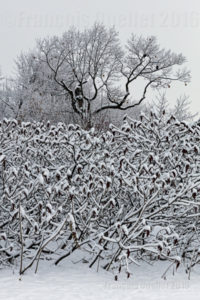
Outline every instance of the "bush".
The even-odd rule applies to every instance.
[[[21,275],[36,262],[36,269],[41,258],[54,259],[56,264],[76,250],[81,249],[82,257],[86,256],[90,267],[97,263],[105,269],[114,271],[116,280],[120,271],[125,271],[130,278],[131,272],[130,264],[136,264],[142,261],[167,260],[177,267],[182,263],[189,273],[194,265],[198,263],[200,250],[198,243],[200,228],[199,216],[200,194],[200,156],[199,152],[200,130],[197,124],[190,125],[178,121],[172,116],[166,120],[158,118],[152,111],[149,116],[141,115],[140,121],[134,121],[125,116],[123,125],[120,129],[112,125],[107,133],[97,134],[94,129],[86,131],[77,126],[60,123],[56,126],[40,123],[21,123],[14,120],[3,120],[0,124],[0,252],[1,264],[12,264],[19,259]]]

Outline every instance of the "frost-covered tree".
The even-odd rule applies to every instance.
[[[162,118],[169,118],[170,115],[174,115],[179,121],[186,121],[190,122],[194,120],[198,115],[198,113],[192,113],[190,110],[190,106],[191,102],[189,101],[189,97],[185,95],[183,95],[176,99],[175,105],[171,106],[167,99],[166,93],[159,93],[155,101],[150,102],[149,104],[144,106],[143,111],[148,114],[152,110],[154,110],[159,117]]]
[[[139,37],[132,35],[124,47],[121,44],[117,32],[113,29],[107,29],[102,25],[96,24],[91,28],[83,31],[79,31],[74,28],[66,32],[60,37],[57,36],[45,38],[37,42],[35,50],[27,54],[22,54],[17,61],[18,73],[18,80],[27,93],[31,95],[36,93],[38,101],[45,106],[42,102],[46,95],[54,95],[59,103],[61,95],[66,102],[67,109],[75,114],[82,122],[86,127],[90,127],[94,123],[98,116],[106,111],[113,112],[117,110],[125,111],[141,104],[145,99],[150,88],[155,89],[167,88],[175,81],[188,82],[190,79],[190,72],[180,67],[185,63],[185,57],[181,54],[175,54],[169,50],[161,49],[155,37]],[[137,88],[138,81],[143,84],[142,90]],[[29,107],[33,100],[32,99],[27,102]],[[134,91],[140,90],[140,94]]]
[[[0,72],[0,104],[1,108],[0,113],[0,118],[1,120],[4,116],[5,118],[5,111],[7,106],[4,100],[5,96],[4,98],[4,79],[2,75],[1,74],[1,69]]]
[[[189,97],[185,95],[183,95],[178,98],[174,107],[172,111],[172,112],[179,121],[191,121],[198,116],[198,112],[196,113],[191,113],[190,110],[190,106],[191,102],[189,101]]]
[[[24,93],[22,93],[22,89],[17,85],[16,81],[11,78],[5,78],[2,80],[1,91],[1,95],[0,102],[1,100],[1,105],[3,108],[1,112],[2,113],[1,118],[7,118],[11,117],[13,118],[17,118],[20,110],[23,103],[24,97],[23,99]]]

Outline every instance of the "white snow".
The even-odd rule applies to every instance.
[[[0,300],[7,300],[76,300],[81,299],[90,300],[99,300],[103,299],[116,300],[162,300],[166,299],[175,300],[195,300],[199,299],[199,289],[200,271],[193,271],[191,275],[191,280],[188,280],[187,276],[181,268],[173,277],[172,270],[168,273],[167,280],[160,279],[162,274],[169,264],[164,262],[155,263],[153,267],[144,263],[139,267],[135,265],[131,276],[128,280],[124,275],[119,275],[118,281],[114,281],[114,275],[101,269],[97,273],[97,268],[89,269],[87,264],[78,262],[80,257],[74,256],[71,260],[66,260],[58,266],[54,266],[51,261],[40,262],[39,266],[39,270],[37,274],[34,273],[33,269],[29,270],[23,276],[19,276],[17,269],[4,269],[0,270]]]

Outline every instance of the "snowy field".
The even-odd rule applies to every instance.
[[[104,299],[115,300],[142,299],[155,300],[170,299],[170,300],[200,299],[199,290],[200,270],[193,271],[191,275],[191,280],[187,280],[187,275],[180,269],[173,277],[171,269],[166,280],[161,279],[161,275],[165,270],[168,264],[161,262],[152,266],[143,263],[141,267],[135,267],[134,273],[131,278],[127,280],[124,276],[120,277],[118,281],[114,281],[113,274],[101,270],[97,273],[96,269],[89,269],[87,264],[77,263],[78,258],[74,256],[74,260],[67,260],[55,267],[51,262],[40,263],[38,274],[34,274],[34,269],[29,270],[26,274],[21,277],[18,274],[17,270],[0,270],[0,300],[34,300],[38,299],[47,300],[75,300],[79,299],[96,300]]]

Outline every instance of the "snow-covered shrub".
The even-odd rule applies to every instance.
[[[135,121],[125,117],[123,126],[119,128],[111,126],[109,131],[100,135],[93,130],[86,131],[75,125],[67,125],[60,123],[56,126],[40,123],[20,123],[14,120],[3,120],[0,124],[0,264],[13,264],[16,259],[20,259],[20,274],[37,262],[36,270],[40,258],[53,258],[57,264],[77,249],[81,250],[83,258],[87,257],[90,267],[97,263],[107,270],[113,270],[116,275],[125,269],[128,278],[131,273],[130,264],[138,264],[141,260],[150,261],[161,259],[168,260],[178,266],[184,262],[188,271],[199,261],[199,247],[198,242],[200,230],[199,226],[200,158],[199,150],[200,132],[199,126],[177,121],[173,116],[166,120],[160,119],[152,112],[149,117],[141,115],[141,121]]]

